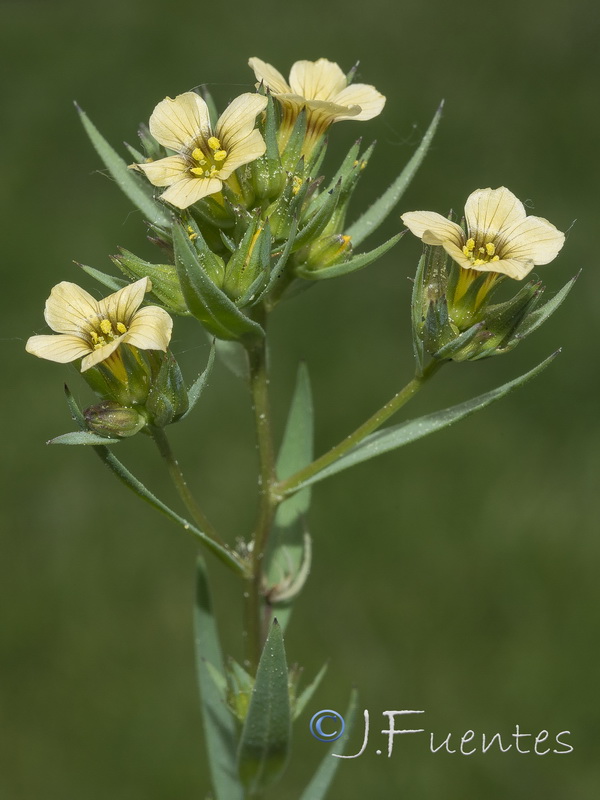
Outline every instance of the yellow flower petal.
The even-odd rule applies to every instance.
[[[470,195],[465,204],[465,216],[470,236],[488,241],[493,239],[500,232],[516,223],[525,219],[526,211],[521,201],[504,186],[497,189],[488,188],[477,190]]]
[[[180,151],[192,146],[199,137],[206,139],[211,136],[209,111],[206,104],[195,92],[188,92],[173,98],[167,97],[156,106],[150,118],[149,127],[151,133],[158,142],[169,149]]]
[[[128,331],[123,338],[126,343],[141,349],[153,349],[166,351],[170,341],[173,324],[171,317],[164,309],[154,306],[149,306],[141,309],[135,316]]]
[[[266,150],[266,144],[259,130],[255,129],[234,147],[229,152],[227,158],[219,172],[219,177],[224,180],[228,178],[235,169],[258,158],[263,155]]]
[[[254,128],[257,115],[265,109],[268,101],[265,96],[249,93],[245,93],[234,99],[228,106],[218,120],[216,127],[216,136],[221,143],[222,148],[228,151],[232,150],[250,134]]]
[[[349,117],[339,116],[336,121],[352,118],[358,121],[366,121],[380,114],[387,99],[372,86],[363,84],[351,84],[337,94],[333,101],[338,105],[351,107],[356,105],[360,106],[360,113]]]
[[[528,217],[502,232],[501,240],[507,243],[502,249],[502,257],[510,259],[529,260],[535,265],[545,265],[555,258],[565,242],[565,235],[546,219],[532,216]]]
[[[204,197],[214,194],[220,191],[222,187],[222,181],[216,178],[189,177],[191,178],[185,178],[173,184],[161,195],[161,199],[181,209],[186,208]]]
[[[151,281],[146,277],[124,287],[118,291],[110,295],[99,302],[100,313],[108,318],[115,326],[117,322],[123,323],[128,329],[136,312],[142,303],[145,295],[151,288]]]
[[[98,302],[87,292],[74,283],[64,281],[52,288],[50,296],[46,302],[44,317],[50,328],[58,333],[67,334],[78,334],[89,327],[90,323],[97,320],[99,312]]]
[[[30,337],[26,344],[26,351],[38,357],[60,363],[68,363],[82,357],[86,356],[90,351],[90,347],[83,339],[78,336],[70,334],[59,334],[57,335],[39,335]]]
[[[115,352],[121,344],[126,334],[124,334],[103,346],[94,350],[83,359],[81,366],[81,372],[84,372],[94,366],[102,362]]]
[[[293,93],[303,96],[307,100],[335,101],[336,95],[342,91],[347,85],[345,74],[337,64],[322,58],[314,62],[304,60],[295,62],[290,71],[290,86]]]
[[[180,179],[187,174],[189,166],[188,161],[180,155],[175,155],[147,163],[134,165],[138,170],[143,171],[152,184],[159,187],[168,186]]]
[[[461,227],[436,212],[417,211],[404,213],[401,217],[404,224],[412,233],[422,239],[424,243],[432,245],[443,245],[447,242],[460,249],[464,242],[464,234]]]
[[[248,64],[254,72],[257,80],[261,82],[274,93],[286,93],[291,92],[291,89],[279,71],[269,64],[256,57],[249,58]]]

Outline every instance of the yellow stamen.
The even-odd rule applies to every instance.
[[[490,260],[493,262],[499,261],[500,259],[501,258],[497,255],[496,255]]]
[[[202,164],[205,163],[205,156],[203,152],[200,148],[196,148],[192,151],[191,155],[194,160],[197,161]]]
[[[96,331],[93,330],[92,329],[91,334],[92,341],[94,345],[98,342],[99,338],[99,337]]]
[[[478,249],[478,253],[484,255],[486,251],[484,247],[479,247]]]
[[[473,265],[475,266],[479,266],[485,264],[486,262],[482,259],[477,259],[473,261]]]
[[[218,138],[213,136],[208,139],[208,145],[213,151],[217,151],[221,149],[221,146],[220,142]]]
[[[490,256],[494,256],[496,249],[495,244],[491,242],[488,242],[485,246],[486,253]]]
[[[123,334],[127,332],[127,327],[121,322],[117,322],[116,327],[117,331],[121,334]]]
[[[198,238],[198,234],[194,232],[193,228],[190,226],[187,227],[188,238],[192,241],[193,241]]]
[[[205,175],[206,170],[202,167],[192,167],[194,168],[190,168],[190,172],[197,176],[204,177]]]
[[[296,195],[298,193],[303,183],[303,179],[296,175],[293,178],[292,194]]]
[[[468,251],[473,251],[475,247],[475,242],[473,238],[469,238],[467,241],[465,246]]]
[[[103,319],[100,323],[100,328],[103,334],[107,335],[113,332],[112,330],[112,326],[111,322],[107,319]]]
[[[227,151],[221,149],[216,151],[215,150],[213,157],[215,161],[223,161],[227,156]]]

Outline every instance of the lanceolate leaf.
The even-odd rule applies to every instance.
[[[238,767],[240,777],[250,796],[261,791],[279,778],[285,767],[288,759],[291,736],[291,718],[288,688],[288,673],[282,632],[277,620],[274,620],[264,647],[259,664],[252,696],[242,732],[238,754]]]
[[[398,177],[384,193],[346,232],[352,239],[353,243],[357,245],[378,228],[396,206],[422,162],[429,148],[439,123],[443,108],[443,101],[435,114],[418,148]]]
[[[298,800],[324,800],[332,783],[340,763],[340,759],[335,757],[334,754],[343,755],[355,721],[358,701],[358,692],[353,688],[350,698],[349,704],[344,716],[345,730],[341,737],[332,743],[313,777]]]
[[[181,418],[181,420],[185,419],[196,405],[205,387],[214,363],[216,349],[214,340],[213,340],[206,368],[198,377],[191,386],[188,391],[188,400],[189,404],[188,409]]]
[[[95,434],[90,431],[78,431],[76,432],[70,432],[56,437],[48,441],[48,444],[81,445],[104,445],[118,443],[123,439],[115,438],[108,438]]]
[[[572,288],[580,273],[578,273],[550,300],[527,316],[524,321],[513,334],[513,338],[521,339],[524,338],[534,331],[552,315],[565,299]]]
[[[378,259],[396,244],[404,234],[404,231],[396,235],[380,246],[368,252],[358,254],[349,259],[348,261],[318,270],[311,270],[299,268],[297,274],[302,278],[314,280],[320,280],[338,277],[351,273],[363,268]]]
[[[150,222],[166,227],[171,224],[165,208],[152,197],[153,189],[141,177],[128,168],[127,164],[104,138],[90,120],[83,110],[76,106],[83,125],[94,147],[111,175],[126,196],[131,200]]]
[[[557,352],[530,371],[498,388],[470,400],[440,411],[381,430],[368,436],[356,447],[340,459],[305,481],[298,487],[302,489],[352,466],[415,441],[469,416],[503,397],[532,378],[536,376],[552,362],[558,353]]]
[[[119,290],[128,284],[129,282],[119,278],[109,275],[89,266],[81,264],[78,264],[82,269],[85,272],[107,288],[114,292]]]
[[[197,564],[197,572],[195,618],[195,639],[197,674],[199,686],[206,745],[208,752],[212,780],[217,800],[243,800],[244,794],[236,775],[236,737],[235,720],[223,702],[222,697],[211,673],[211,669],[224,679],[225,672],[215,619],[213,613],[210,592],[204,560],[199,558]]]

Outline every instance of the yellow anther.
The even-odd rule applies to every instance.
[[[199,162],[203,160],[204,159],[204,155],[203,151],[199,148],[195,148],[192,152],[191,155],[193,159]]]
[[[465,256],[469,257],[471,253],[471,252],[465,244],[462,249]]]
[[[483,255],[486,251],[484,247],[479,247],[478,250],[479,253]]]
[[[488,242],[485,246],[486,251],[488,256],[494,256],[496,249],[495,244],[491,242]]]
[[[97,335],[96,331],[92,330],[91,332],[91,336],[93,344],[95,344],[98,342],[99,338],[98,333]]]
[[[496,255],[490,260],[493,262],[499,261],[500,259],[501,258],[497,255]]]
[[[344,246],[349,245],[351,241],[351,236],[347,235],[342,235],[341,238]]]
[[[117,331],[121,334],[123,334],[127,332],[127,327],[121,322],[117,322],[116,327]]]
[[[191,226],[187,226],[187,228],[188,238],[192,241],[193,241],[198,238],[198,234],[194,232],[193,228]]]
[[[292,194],[296,195],[298,193],[303,183],[303,179],[296,175],[293,178]]]
[[[474,266],[479,266],[485,264],[483,263],[487,263],[482,259],[475,259],[473,263]]]
[[[221,144],[218,138],[213,136],[209,138],[207,143],[211,150],[216,151],[220,150],[221,148]]]
[[[223,161],[227,156],[227,151],[221,149],[216,151],[215,150],[213,157],[215,161]]]
[[[467,241],[465,246],[468,251],[473,251],[475,247],[475,242],[473,238],[469,238]]]
[[[194,174],[195,175],[202,177],[205,175],[205,171],[203,167],[192,167],[194,168],[190,168],[190,172]]]
[[[107,319],[103,319],[100,323],[100,328],[103,334],[107,335],[111,333],[112,333],[112,326],[111,322]]]

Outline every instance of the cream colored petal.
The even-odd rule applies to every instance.
[[[310,113],[310,119],[317,118],[320,120],[327,120],[329,124],[343,119],[358,118],[361,112],[360,106],[343,106],[333,102],[329,101],[311,100],[304,103],[305,106]]]
[[[509,258],[511,259],[501,259],[496,262],[490,262],[477,266],[472,266],[473,270],[481,272],[496,272],[517,280],[521,280],[527,276],[534,266],[533,260],[523,259]]]
[[[90,346],[81,338],[75,335],[69,334],[61,334],[57,335],[39,335],[30,337],[26,344],[26,351],[38,357],[60,363],[67,363],[87,355],[90,351]]]
[[[340,92],[333,100],[337,105],[344,106],[360,106],[361,110],[359,114],[354,115],[350,118],[360,121],[368,120],[380,114],[387,99],[372,86],[363,84],[351,84]],[[338,117],[339,121],[347,118],[345,117]]]
[[[516,223],[526,218],[526,212],[524,206],[518,198],[504,186],[497,189],[488,188],[477,190],[470,195],[465,204],[465,216],[469,233],[475,239],[481,238],[487,241],[494,239],[498,233]]]
[[[194,177],[194,178],[185,178],[173,184],[161,195],[161,199],[181,209],[185,209],[202,198],[220,191],[222,187],[222,181],[216,178],[212,178]]]
[[[145,277],[137,281],[124,287],[118,291],[101,300],[99,304],[101,314],[106,316],[113,324],[122,323],[129,327],[133,319],[136,312],[142,303],[145,295],[151,288],[151,283],[149,278]]]
[[[443,245],[447,242],[454,244],[458,248],[462,248],[465,241],[465,237],[461,227],[436,212],[417,211],[401,214],[401,220],[412,233],[422,239],[423,243],[434,245]]]
[[[223,166],[219,172],[219,176],[224,180],[228,178],[234,170],[241,166],[254,160],[263,155],[266,150],[266,144],[259,130],[255,128],[250,134],[238,143],[236,147],[230,150],[227,159],[223,162]]]
[[[216,136],[220,140],[222,148],[228,151],[235,148],[237,144],[246,138],[254,128],[257,115],[265,109],[268,101],[266,97],[258,94],[245,93],[234,99],[225,110],[219,119],[216,126]]]
[[[257,80],[265,85],[274,93],[287,93],[291,91],[290,87],[285,80],[279,71],[269,64],[256,57],[249,58],[248,64],[254,72]]]
[[[292,92],[302,96],[308,100],[330,101],[346,87],[347,83],[345,75],[337,64],[322,58],[314,62],[302,60],[295,63],[291,68],[289,81]]]
[[[124,342],[140,349],[153,349],[166,351],[171,337],[173,322],[170,316],[165,310],[155,306],[149,306],[139,310],[132,322],[128,331],[124,336]]]
[[[445,241],[442,246],[446,252],[457,264],[466,269],[474,269],[473,265],[470,259],[465,256],[462,247],[457,246],[455,243],[449,241]]]
[[[90,294],[74,283],[64,281],[52,288],[50,296],[46,302],[44,316],[47,323],[56,333],[75,334],[88,330],[98,318],[99,310],[99,304]]]
[[[123,341],[126,333],[103,346],[93,351],[83,359],[81,366],[81,372],[84,372],[94,366],[95,366],[106,359],[116,351]]]
[[[187,174],[189,166],[187,159],[179,155],[175,155],[152,162],[134,165],[135,168],[143,172],[153,185],[161,187],[168,186],[177,181]]]
[[[498,245],[502,258],[532,261],[534,265],[544,265],[553,260],[561,249],[565,240],[565,235],[552,224],[544,218],[530,216],[503,231]]]
[[[211,137],[210,120],[207,104],[195,92],[188,92],[173,98],[167,97],[156,106],[150,118],[149,127],[151,133],[158,142],[169,149],[180,151],[192,146],[201,137],[205,139]]]

